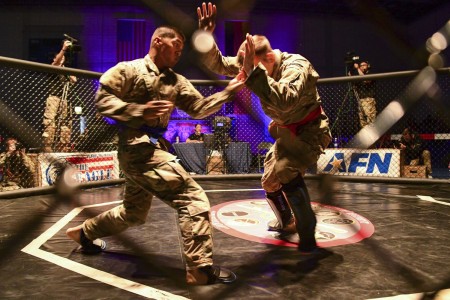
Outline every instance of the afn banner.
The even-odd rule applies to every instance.
[[[396,149],[379,149],[367,150],[346,148],[338,149],[326,149],[324,154],[319,158],[317,165],[317,172],[323,174],[328,174],[354,176],[395,177],[400,177],[400,150]]]

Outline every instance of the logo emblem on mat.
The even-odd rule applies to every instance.
[[[252,199],[248,200],[243,200],[231,201],[211,207],[212,222],[214,227],[230,235],[240,238],[256,242],[284,246],[296,247],[299,240],[296,234],[280,239],[277,232],[272,232],[267,230],[267,223],[276,217],[265,199],[258,200]],[[355,243],[371,236],[374,232],[374,226],[369,220],[360,215],[348,210],[332,206],[319,204],[313,202],[312,205],[317,218],[316,237],[319,246],[326,247]]]

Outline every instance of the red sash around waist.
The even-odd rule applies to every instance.
[[[284,125],[276,124],[278,123],[274,122],[271,124],[282,128],[286,128],[295,136],[297,133],[298,126],[299,127],[308,123],[314,120],[319,117],[322,111],[321,105],[317,107],[317,108],[308,114],[305,118],[300,121],[293,123]]]

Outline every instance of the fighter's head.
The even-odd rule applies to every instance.
[[[253,39],[255,46],[255,56],[254,63],[256,66],[259,62],[265,67],[267,71],[269,76],[271,76],[273,71],[274,65],[276,60],[276,56],[270,44],[269,40],[265,36],[261,35],[253,35]],[[245,51],[246,40],[241,45],[238,51],[238,60],[241,65],[243,62],[243,58]]]
[[[181,31],[173,27],[167,26],[161,26],[156,29],[153,34],[151,39],[151,43],[149,52],[150,56],[158,68],[162,69],[166,68],[170,68],[174,67],[179,60],[184,46],[185,37]]]

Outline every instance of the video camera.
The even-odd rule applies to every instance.
[[[79,45],[79,41],[76,39],[66,34],[63,34],[63,35],[65,39],[66,40],[71,42],[71,44],[68,48],[69,51],[74,52],[80,52],[82,49],[81,45]]]
[[[358,75],[357,68],[355,68],[355,63],[359,64],[360,60],[360,59],[359,55],[355,54],[356,53],[349,51],[351,52],[347,52],[345,56],[344,61],[346,65],[346,69],[348,73],[348,75],[355,76],[353,75]]]
[[[358,55],[353,52],[347,52],[345,56],[344,61],[346,65],[351,65],[352,67],[354,63],[359,63],[360,59],[359,55]]]
[[[214,133],[219,134],[221,134],[228,133],[230,129],[231,125],[231,120],[229,117],[217,116],[216,116],[213,121]]]

